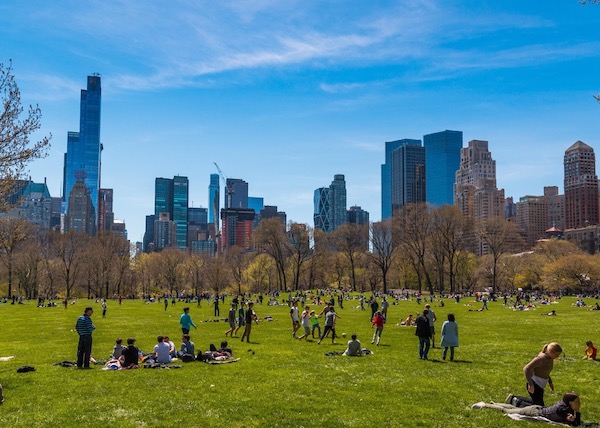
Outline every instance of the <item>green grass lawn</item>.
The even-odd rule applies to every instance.
[[[0,427],[189,427],[212,426],[237,427],[481,427],[536,426],[529,422],[515,422],[494,410],[470,410],[471,404],[478,401],[503,401],[509,392],[526,395],[522,367],[551,340],[561,343],[569,359],[558,361],[552,373],[556,392],[546,391],[547,405],[557,401],[565,391],[574,390],[582,396],[582,413],[584,421],[600,421],[600,392],[598,386],[600,363],[581,359],[586,340],[599,342],[600,312],[570,306],[575,299],[563,298],[560,303],[530,311],[514,311],[497,302],[489,302],[489,312],[475,312],[479,305],[465,306],[469,298],[458,304],[446,299],[444,308],[434,301],[437,333],[448,312],[454,311],[461,335],[455,362],[442,361],[438,335],[435,348],[430,351],[430,362],[418,359],[418,341],[413,328],[397,326],[399,319],[423,309],[414,301],[403,301],[390,307],[380,346],[371,345],[370,311],[361,311],[356,300],[338,308],[337,332],[349,335],[332,346],[330,338],[322,342],[292,340],[288,306],[275,307],[255,304],[258,317],[272,316],[274,320],[254,326],[250,345],[235,338],[228,340],[240,362],[229,364],[181,363],[182,369],[142,369],[126,371],[80,370],[52,365],[57,362],[76,359],[77,335],[73,330],[76,320],[88,303],[82,300],[67,308],[37,308],[34,301],[23,305],[0,304],[0,356],[15,355],[13,360],[0,363],[0,379],[6,399],[0,407]],[[165,311],[162,303],[148,304],[138,301],[108,302],[107,318],[102,319],[100,304],[95,303],[93,356],[98,359],[107,359],[117,337],[136,336],[138,348],[150,352],[158,334],[168,334],[178,346],[181,333],[178,322],[184,303],[179,302]],[[210,322],[213,308],[203,302],[201,309],[192,303],[190,312],[199,329],[190,331],[197,349],[206,350],[211,342],[218,346],[228,327],[226,322]],[[357,358],[323,355],[329,351],[343,351],[351,333],[357,333],[363,345],[375,351],[374,355]],[[16,373],[21,365],[34,365],[36,372]],[[553,308],[559,313],[556,317],[540,316]],[[229,301],[220,310],[225,318]]]

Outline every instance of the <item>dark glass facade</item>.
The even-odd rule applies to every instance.
[[[448,205],[454,204],[454,184],[456,175],[456,171],[460,168],[460,153],[463,143],[463,135],[461,131],[453,131],[448,130],[430,134],[424,136],[423,141],[425,149],[426,181],[426,188],[427,202],[435,206]]]
[[[83,181],[89,195],[94,213],[98,214],[99,210],[98,204],[99,200],[101,157],[102,146],[100,142],[101,110],[101,78],[97,75],[87,76],[87,89],[81,91],[80,110],[80,127],[79,132],[69,132],[67,139],[67,151],[65,158],[63,193],[64,211],[68,212],[70,194],[77,181]],[[98,218],[94,218],[93,227],[91,233],[95,234]],[[72,219],[71,224],[78,224],[85,219]],[[80,210],[71,210],[73,214]]]

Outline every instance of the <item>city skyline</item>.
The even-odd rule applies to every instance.
[[[216,6],[206,2],[173,2],[169,5],[92,2],[91,6],[68,1],[57,5],[10,1],[0,4],[0,35],[3,41],[2,63],[11,59],[24,104],[38,103],[43,111],[41,135],[54,134],[49,157],[30,164],[29,174],[35,183],[47,181],[51,196],[61,196],[63,155],[66,150],[67,132],[78,128],[80,91],[87,76],[97,71],[102,77],[102,187],[114,189],[114,217],[126,222],[131,241],[142,241],[146,215],[153,212],[155,177],[188,176],[190,206],[207,208],[209,177],[217,161],[227,177],[248,181],[251,194],[287,213],[288,220],[312,225],[313,192],[337,174],[346,176],[348,206],[358,205],[370,213],[371,222],[381,218],[381,166],[385,161],[385,141],[418,138],[447,129],[462,131],[464,144],[471,140],[487,140],[497,163],[497,184],[508,196],[541,195],[545,186],[563,186],[563,158],[565,150],[579,140],[598,150],[600,108],[592,96],[600,91],[600,83],[592,71],[600,66],[600,37],[596,32],[600,7],[572,2],[538,5],[514,1],[492,2],[391,1],[365,6],[329,2],[315,5],[292,1],[284,3],[267,0],[251,3],[224,2]]]

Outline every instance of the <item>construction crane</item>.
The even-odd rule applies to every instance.
[[[227,183],[227,179],[223,172],[220,168],[216,162],[213,162],[218,171],[224,186],[226,194],[227,202],[226,207],[230,208],[231,206],[232,200],[232,196],[234,192],[233,187]]]

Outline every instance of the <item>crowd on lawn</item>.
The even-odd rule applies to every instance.
[[[239,329],[244,328],[241,339],[249,342],[253,323],[257,324],[259,319],[253,309],[254,301],[272,306],[288,305],[290,309],[291,337],[297,339],[318,339],[318,345],[330,335],[333,344],[336,338],[336,321],[341,318],[334,307],[349,304],[360,310],[371,309],[370,321],[373,329],[371,344],[380,345],[390,305],[397,305],[400,300],[415,300],[418,305],[425,303],[423,310],[414,317],[410,314],[395,325],[415,328],[420,359],[427,360],[430,347],[435,348],[435,323],[437,319],[431,305],[434,301],[433,294],[426,297],[417,292],[403,290],[384,295],[376,293],[369,297],[338,290],[319,290],[315,292],[288,293],[286,298],[280,292],[269,293],[268,300],[261,294],[253,296],[245,295],[233,296],[227,316],[228,328],[224,336],[237,337]],[[544,388],[555,389],[550,374],[554,362],[562,353],[562,347],[553,341],[525,366],[524,370],[529,398],[510,394],[504,403],[476,403],[472,408],[494,408],[507,414],[542,418],[572,426],[581,425],[580,398],[575,392],[566,392],[560,401],[550,406],[544,406]],[[227,341],[222,341],[219,349],[211,344],[209,351],[197,351],[190,337],[190,328],[197,328],[190,315],[190,306],[185,306],[179,320],[182,332],[181,345],[179,351],[168,336],[159,335],[152,352],[146,353],[137,348],[135,337],[128,338],[126,347],[121,339],[117,339],[110,358],[105,365],[107,369],[132,369],[142,365],[167,364],[173,361],[215,361],[233,359],[233,352]],[[502,299],[505,307],[515,310],[528,310],[557,302],[562,296],[528,292],[498,295],[491,293],[471,292],[442,296],[453,300],[457,305],[465,298],[469,299],[464,306],[478,306],[477,312],[488,311],[488,301]],[[79,338],[76,364],[78,368],[89,368],[91,358],[92,336],[95,327],[91,319],[93,308],[89,306],[77,320],[76,327]],[[214,308],[214,317],[220,317],[220,306],[225,304],[227,294],[204,294],[197,296],[186,294],[156,296],[151,294],[143,296],[146,303],[163,302],[166,310],[177,302],[196,303],[199,307],[204,299]],[[443,359],[455,360],[455,350],[459,345],[458,325],[455,316],[451,311],[443,323],[440,332],[440,344]],[[343,355],[350,356],[359,356],[373,353],[363,347],[356,334],[352,334]],[[591,310],[600,310],[599,302],[589,306],[584,299],[589,298],[599,299],[599,295],[581,295],[573,305]],[[587,340],[584,355],[584,359],[597,360],[597,346]],[[0,303],[22,304],[24,299],[14,296],[11,300],[3,299]],[[56,306],[53,301],[39,298],[38,307]],[[98,299],[105,317],[107,310],[106,299]],[[556,309],[541,315],[558,316]],[[325,305],[317,312],[310,305]],[[440,307],[444,307],[444,299],[435,299]],[[124,297],[115,296],[121,305]],[[321,318],[325,324],[321,330]]]

